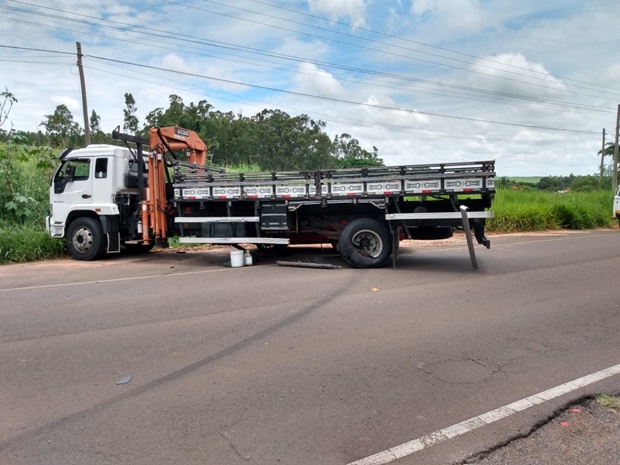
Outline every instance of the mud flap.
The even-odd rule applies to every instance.
[[[120,253],[120,232],[108,232],[107,235],[107,253]]]

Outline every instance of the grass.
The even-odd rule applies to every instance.
[[[51,238],[42,226],[38,225],[6,225],[0,225],[0,264],[41,260],[61,257],[67,255],[63,241]]]
[[[597,396],[596,397],[596,401],[602,406],[607,408],[616,409],[620,409],[620,397],[606,394],[602,394]]]
[[[488,231],[505,233],[564,229],[584,230],[600,227],[610,227],[612,223],[612,211],[613,197],[610,192],[602,191],[560,194],[534,190],[528,191],[515,191],[507,189],[499,189],[497,193],[491,209],[495,212],[495,217],[488,222]]]

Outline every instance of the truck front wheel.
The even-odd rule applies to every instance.
[[[70,225],[67,232],[66,241],[67,248],[69,252],[74,259],[87,261],[90,260],[95,260],[101,257],[105,251],[105,238],[102,225],[98,219],[87,217],[82,217],[74,220]]]
[[[376,268],[384,266],[390,258],[392,250],[392,241],[390,232],[386,225],[375,219],[369,218],[359,218],[346,225],[341,234],[338,241],[338,250],[343,258],[351,265],[358,268]]]

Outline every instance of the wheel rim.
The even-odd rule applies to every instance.
[[[89,251],[93,246],[93,235],[89,228],[83,227],[79,227],[75,232],[72,239],[72,243],[75,249],[81,253],[85,253]]]
[[[376,259],[381,253],[383,249],[383,242],[380,236],[372,230],[360,230],[352,237],[352,242],[356,248],[362,250],[364,254]]]

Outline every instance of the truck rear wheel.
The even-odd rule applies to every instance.
[[[338,241],[338,250],[343,258],[351,265],[358,268],[376,268],[384,266],[390,258],[392,250],[392,240],[390,232],[386,225],[375,219],[369,218],[359,218],[346,225],[341,234]]]
[[[106,243],[101,222],[97,219],[89,217],[82,217],[74,220],[70,225],[67,232],[66,241],[66,245],[69,252],[74,259],[87,261],[90,260],[95,260],[101,257],[105,251]]]

